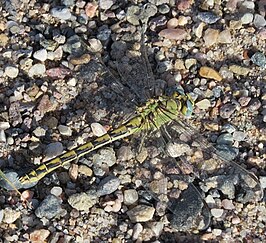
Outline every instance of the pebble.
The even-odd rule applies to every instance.
[[[257,28],[261,28],[265,26],[266,26],[266,22],[265,18],[261,15],[257,14],[255,14],[253,22],[255,27]]]
[[[219,236],[222,234],[222,230],[220,229],[213,229],[212,232],[214,235]]]
[[[220,218],[223,214],[224,210],[222,209],[217,208],[213,208],[212,210],[211,208],[211,213],[213,217],[218,218]]]
[[[51,9],[51,14],[52,16],[61,20],[69,20],[71,17],[72,16],[70,10],[68,8],[64,7],[55,7]]]
[[[257,98],[252,98],[249,103],[248,108],[249,111],[252,112],[257,111],[261,106],[261,101]]]
[[[232,219],[232,224],[235,224],[233,225],[241,223],[241,221],[239,217],[235,217],[233,218]]]
[[[96,14],[96,12],[98,8],[98,4],[96,3],[89,3],[91,2],[87,3],[85,7],[85,11],[86,15],[90,18],[93,18]]]
[[[236,141],[244,141],[246,137],[246,134],[244,132],[240,131],[235,131],[233,134],[233,139]]]
[[[251,97],[242,96],[244,97],[240,97],[238,101],[241,106],[244,107],[248,105],[251,99]]]
[[[92,131],[94,135],[98,137],[102,136],[107,133],[106,129],[99,123],[92,123],[91,126]]]
[[[218,72],[212,68],[205,66],[204,66],[200,68],[199,73],[200,76],[205,78],[212,79],[217,80],[215,81],[220,81],[222,80],[222,76],[218,73],[220,72]]]
[[[209,47],[217,43],[219,34],[219,30],[215,29],[208,28],[205,32],[203,38],[206,46]]]
[[[63,79],[67,76],[71,74],[70,70],[66,68],[59,67],[57,68],[52,68],[47,70],[46,72],[47,76],[48,76],[54,79]]]
[[[35,210],[35,214],[38,218],[42,218],[44,217],[48,219],[52,219],[54,217],[59,214],[62,209],[61,207],[62,201],[57,197],[53,195],[48,195],[40,204],[38,208]]]
[[[3,221],[4,223],[11,224],[15,222],[19,217],[20,219],[21,213],[21,212],[15,210],[10,208],[5,208],[3,214]]]
[[[256,52],[256,53],[252,55],[251,60],[254,64],[262,68],[266,68],[266,58],[264,54],[260,52]]]
[[[204,99],[196,103],[196,105],[199,109],[204,110],[206,110],[211,107],[211,104],[209,100],[208,99]]]
[[[260,176],[259,179],[261,186],[261,187],[265,189],[266,187],[266,176]]]
[[[182,155],[191,151],[191,149],[189,145],[185,143],[176,143],[168,142],[166,146],[166,150],[169,155],[174,158],[180,157]]]
[[[33,57],[38,60],[43,62],[47,60],[47,56],[48,54],[46,49],[41,49],[39,50],[35,52],[34,51]]]
[[[62,154],[64,149],[62,143],[58,142],[54,142],[56,143],[51,143],[48,145],[47,146],[45,152],[45,156],[46,154],[45,158],[49,159],[51,158],[59,155]]]
[[[97,194],[100,198],[100,196],[108,195],[116,191],[120,185],[120,179],[112,175],[109,176],[102,179],[99,185],[97,190]]]
[[[71,136],[72,135],[72,131],[70,127],[64,125],[60,125],[59,124],[58,129],[61,135],[66,136]]]
[[[4,215],[4,210],[2,208],[0,211],[0,225],[3,221]]]
[[[3,47],[7,45],[9,38],[6,34],[2,33],[0,35],[0,46]]]
[[[248,24],[252,23],[254,17],[252,13],[245,13],[241,18],[242,25],[243,24]]]
[[[45,129],[41,127],[37,127],[33,132],[33,134],[37,137],[41,137],[45,136],[46,132],[46,130]]]
[[[207,24],[213,24],[217,22],[220,18],[220,17],[215,14],[211,12],[200,12],[197,17],[199,18],[197,19],[199,19]]]
[[[232,43],[232,40],[230,30],[226,29],[228,30],[224,30],[220,32],[218,38],[218,42],[224,44],[228,44]]]
[[[133,228],[132,239],[132,240],[136,240],[138,239],[140,234],[143,230],[143,228],[142,224],[138,223],[136,223]]]
[[[93,164],[98,166],[107,165],[109,167],[113,166],[116,162],[116,158],[114,150],[111,148],[104,148],[100,150],[99,153],[93,155]]]
[[[82,211],[89,212],[90,208],[95,205],[98,201],[98,197],[96,196],[96,192],[92,190],[86,193],[82,192],[83,193],[77,193],[72,195],[68,198],[68,202],[71,206],[72,207],[80,211]]]
[[[47,242],[46,240],[50,234],[50,231],[46,229],[37,229],[30,233],[30,242],[34,243]]]
[[[0,130],[5,130],[10,128],[10,123],[8,122],[0,122]]]
[[[227,119],[235,112],[236,108],[237,107],[233,104],[229,103],[225,104],[220,108],[220,116],[225,119]]]
[[[104,9],[105,10],[110,9],[115,2],[114,0],[103,0],[99,2],[99,5],[100,9]]]
[[[187,32],[184,30],[179,28],[173,29],[169,28],[171,29],[166,29],[162,30],[159,32],[159,36],[163,37],[167,39],[174,40],[182,40],[186,38],[187,36]]]
[[[117,152],[117,157],[119,161],[128,161],[134,157],[134,153],[132,151],[130,146],[121,146]]]
[[[233,72],[235,74],[244,76],[249,75],[247,74],[251,71],[249,70],[251,69],[237,65],[230,65],[229,68],[229,70]]]
[[[124,193],[124,204],[126,205],[130,205],[135,204],[138,200],[138,194],[136,190],[132,189],[127,189],[129,190],[125,190]]]
[[[44,64],[36,64],[34,65],[29,69],[28,73],[29,77],[33,78],[35,76],[43,76],[45,74],[46,70],[46,68]]]
[[[226,123],[228,124],[226,124],[222,126],[222,130],[220,131],[225,132],[232,133],[236,131],[236,129],[233,125]]]
[[[50,190],[50,192],[51,194],[57,197],[59,197],[62,193],[63,191],[61,187],[55,186]]]
[[[135,223],[138,222],[146,222],[152,219],[154,214],[155,210],[153,207],[146,205],[139,205],[128,211],[127,212],[128,217],[130,218],[131,222]]]
[[[17,77],[19,73],[19,69],[16,67],[11,66],[7,66],[5,69],[5,72],[4,70],[5,75],[11,78],[15,78]]]
[[[223,199],[225,200],[222,200],[222,205],[224,209],[231,210],[235,209],[235,207],[233,203],[232,204],[232,200],[227,199]]]
[[[88,166],[84,165],[80,165],[78,168],[78,171],[79,173],[89,177],[91,177],[93,173],[92,171]]]

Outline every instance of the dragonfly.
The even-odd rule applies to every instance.
[[[96,63],[112,80],[111,87],[119,94],[123,93],[129,90],[134,97],[131,102],[135,105],[135,101],[140,100],[143,104],[137,106],[133,115],[119,126],[110,130],[105,134],[99,137],[47,161],[19,177],[19,181],[21,185],[26,185],[38,182],[49,174],[57,169],[77,160],[82,157],[119,140],[123,139],[136,134],[142,134],[144,138],[151,136],[157,132],[161,135],[161,141],[165,148],[162,153],[162,159],[170,163],[157,164],[153,170],[149,167],[148,172],[153,171],[155,175],[159,176],[157,182],[167,186],[167,181],[162,174],[166,174],[170,181],[176,182],[180,177],[180,171],[186,174],[192,174],[193,178],[204,180],[208,183],[209,173],[210,175],[216,167],[206,168],[204,161],[206,157],[198,151],[205,151],[211,164],[218,164],[222,171],[226,171],[228,166],[232,172],[231,167],[239,173],[236,175],[229,174],[226,178],[243,184],[243,189],[259,194],[258,198],[262,198],[263,194],[259,181],[255,175],[237,163],[233,161],[226,155],[212,146],[193,126],[189,125],[186,119],[192,115],[194,107],[194,100],[189,92],[187,92],[179,85],[174,85],[168,89],[162,94],[157,95],[156,81],[149,63],[145,41],[145,32],[147,28],[147,20],[150,16],[146,17],[144,11],[143,16],[143,26],[140,32],[141,45],[137,59],[140,60],[141,72],[142,79],[137,78],[132,74],[132,70],[127,70],[123,69],[123,62],[119,61],[119,57],[116,58],[116,63],[117,72],[122,77],[122,82],[117,81],[113,74],[104,65],[103,61],[96,59]],[[205,203],[202,194],[192,182],[188,184],[187,195],[183,194],[183,201],[180,201],[179,208],[182,204],[189,205],[197,203],[202,205],[198,208],[194,210],[205,210],[204,214],[208,215]],[[158,188],[153,189],[154,181],[151,183],[143,183],[143,187],[154,200],[159,204],[169,192],[164,186],[162,196],[158,192]],[[178,205],[165,198],[167,209],[174,214],[177,210]],[[181,225],[190,217],[187,215],[182,218],[175,217],[173,221],[176,225]],[[175,153],[178,148],[185,147],[185,152],[177,155],[172,155],[171,147],[173,147]],[[140,179],[145,182],[149,181],[150,173],[145,178],[145,169],[140,172]],[[210,222],[204,222],[202,229],[208,226]],[[205,191],[214,188],[218,185],[213,185]],[[140,151],[143,145],[141,140]],[[171,188],[172,194],[175,188]],[[205,221],[209,221],[207,216]]]

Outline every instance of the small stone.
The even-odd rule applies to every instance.
[[[171,18],[167,23],[167,27],[168,29],[175,28],[178,26],[178,22],[179,23],[177,18]]]
[[[56,143],[51,143],[48,145],[47,146],[45,152],[46,157],[45,155],[46,160],[47,159],[51,159],[50,158],[60,155],[61,153],[62,155],[63,149],[64,151],[62,143],[58,142],[54,142]]]
[[[260,100],[257,98],[252,98],[249,103],[248,108],[249,111],[252,112],[257,111],[261,106],[262,105]]]
[[[3,33],[1,33],[0,36],[0,46],[3,47],[7,45],[9,39],[7,35]]]
[[[252,13],[245,13],[241,18],[242,25],[243,24],[248,24],[252,23],[254,17]]]
[[[260,52],[256,52],[256,53],[252,55],[251,60],[254,64],[262,68],[265,68],[266,66],[266,58],[264,54]]]
[[[255,27],[258,28],[260,28],[266,26],[266,22],[265,18],[261,15],[257,14],[255,14],[253,22]]]
[[[229,70],[238,75],[246,76],[250,71],[250,69],[245,67],[243,67],[236,65],[231,65],[230,67],[229,65]]]
[[[88,166],[84,165],[80,165],[78,168],[78,171],[79,173],[89,177],[91,177],[93,173],[92,171]]]
[[[244,107],[248,105],[251,99],[251,97],[249,97],[243,96],[245,97],[240,97],[238,101],[241,106]]]
[[[101,9],[106,10],[111,8],[115,1],[113,0],[101,0],[99,3],[100,10]]]
[[[178,1],[177,5],[177,9],[181,11],[185,11],[189,9],[192,5],[194,2],[193,0],[182,0]]]
[[[3,221],[5,223],[10,224],[14,223],[20,216],[22,214],[18,211],[14,210],[10,208],[5,208],[4,210],[4,214]]]
[[[185,30],[178,28],[174,29],[166,29],[162,30],[159,32],[159,36],[163,37],[167,39],[174,40],[182,40],[186,38],[187,36],[187,32]]]
[[[2,208],[0,211],[0,225],[3,221],[4,215],[4,210]]]
[[[235,207],[233,203],[232,204],[232,200],[227,199],[223,199],[225,200],[222,200],[222,205],[224,209],[231,210],[235,209]]]
[[[46,240],[50,234],[50,231],[46,229],[37,229],[39,230],[34,230],[34,231],[30,233],[30,242],[35,243],[43,242],[47,242]]]
[[[91,126],[92,131],[94,135],[98,137],[102,136],[107,133],[106,129],[99,123],[92,123]]]
[[[46,132],[46,130],[45,129],[41,127],[37,127],[33,132],[33,134],[37,137],[41,137],[45,136]]]
[[[199,109],[204,110],[206,110],[211,107],[211,104],[209,100],[208,99],[204,99],[196,103],[196,105]]]
[[[43,76],[45,74],[46,70],[46,68],[44,64],[36,64],[34,65],[29,69],[28,73],[29,77],[33,78],[35,76]]]
[[[110,167],[114,165],[116,162],[116,158],[114,150],[111,148],[104,148],[100,150],[98,154],[94,154],[93,157],[93,164],[101,167],[102,165]]]
[[[64,7],[55,7],[51,9],[51,14],[52,16],[61,20],[66,20],[70,19],[72,15],[71,14],[70,10],[68,8]]]
[[[5,75],[11,78],[15,78],[17,77],[19,73],[19,69],[16,67],[11,66],[7,66],[5,69],[5,72],[4,70]]]
[[[185,153],[189,153],[191,150],[190,146],[188,144],[184,143],[175,143],[169,142],[168,144],[167,142],[166,149],[167,153],[172,157],[175,158],[179,157],[185,154]]]
[[[225,30],[221,32],[220,33],[218,37],[218,42],[224,44],[228,44],[232,43],[232,40],[230,30]]]
[[[127,210],[127,215],[128,215],[131,221],[131,222],[135,223],[136,222],[146,222],[152,219],[154,214],[155,210],[153,207],[145,205],[138,205],[132,209],[128,211]]]
[[[216,218],[220,218],[223,214],[224,210],[222,209],[216,208],[215,208],[211,209],[211,211],[212,216],[214,216]]]
[[[5,130],[10,128],[10,123],[8,122],[0,122],[0,130]]]
[[[47,58],[47,50],[45,49],[41,49],[37,51],[33,54],[33,56],[34,58],[40,61],[44,62]]]
[[[136,190],[132,189],[127,189],[129,190],[125,190],[124,193],[124,201],[125,205],[131,205],[137,202],[138,200],[138,194]]]
[[[101,181],[98,187],[97,194],[99,196],[109,195],[117,190],[120,184],[120,179],[112,175],[111,175],[107,177],[106,177],[102,180]]]
[[[236,225],[234,224],[239,224],[241,221],[239,217],[235,217],[233,218],[232,219],[232,224],[233,224]]]
[[[72,131],[70,127],[64,125],[60,125],[59,124],[58,129],[61,135],[67,136],[71,136],[72,135]]]
[[[120,147],[117,153],[117,157],[119,161],[128,161],[134,157],[134,155],[132,151],[130,146],[124,146]]]
[[[52,68],[47,70],[46,72],[47,76],[48,76],[54,79],[63,79],[71,73],[69,69],[60,67],[56,68]]]
[[[219,34],[219,30],[215,29],[212,29],[210,28],[206,30],[204,34],[204,37],[203,38],[206,46],[209,47],[217,43],[218,38]]]
[[[138,223],[137,222],[133,228],[132,239],[132,240],[136,240],[138,239],[140,234],[143,230],[143,228],[142,224]]]
[[[90,62],[91,58],[90,54],[84,54],[79,57],[73,57],[70,59],[70,63],[74,65],[79,65],[86,64]]]
[[[223,80],[222,79],[222,77],[219,73],[219,72],[216,71],[212,68],[205,66],[204,66],[200,68],[199,73],[200,76],[205,78],[212,79],[219,81]]]
[[[7,140],[6,137],[4,130],[0,130],[0,143],[6,143]]]
[[[58,186],[54,186],[51,190],[50,192],[51,194],[56,196],[59,197],[62,193],[63,192],[62,188]]]
[[[259,180],[261,185],[261,187],[265,189],[266,187],[266,176],[260,176]]]
[[[80,211],[83,211],[88,212],[91,207],[95,205],[98,201],[98,197],[96,196],[96,192],[94,191],[90,191],[87,193],[80,193],[74,194],[69,197],[68,202],[72,207]]]
[[[38,218],[42,218],[44,217],[48,219],[52,219],[54,217],[59,214],[62,209],[61,207],[62,201],[57,197],[53,195],[48,195],[40,204],[38,208],[35,210],[35,214]]]
[[[202,21],[208,24],[212,24],[216,22],[221,18],[215,14],[211,12],[200,12],[197,17]]]
[[[214,235],[218,236],[222,234],[222,230],[220,229],[213,229],[212,231]]]
[[[235,131],[233,134],[233,139],[236,141],[244,141],[246,137],[245,133],[241,131]]]
[[[85,7],[85,11],[86,15],[90,18],[93,18],[96,14],[96,10],[97,12],[98,7],[97,3],[87,3],[87,5]]]

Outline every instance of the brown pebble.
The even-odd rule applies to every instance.
[[[213,69],[209,67],[204,66],[200,68],[199,73],[200,76],[206,78],[213,79],[217,81],[221,81],[222,80],[222,76],[216,71]]]
[[[187,34],[187,32],[185,30],[178,28],[174,29],[165,29],[159,32],[159,36],[172,40],[182,40],[186,38]]]

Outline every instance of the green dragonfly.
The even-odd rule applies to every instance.
[[[123,64],[117,56],[116,64],[117,71],[123,79],[121,84],[115,79],[113,79],[113,89],[122,87],[123,91],[117,91],[122,94],[126,90],[130,90],[138,98],[142,101],[145,97],[145,102],[137,106],[133,115],[116,128],[112,129],[105,134],[84,144],[66,152],[52,159],[47,161],[19,177],[19,181],[22,186],[37,182],[55,170],[77,160],[81,157],[116,141],[140,133],[145,137],[154,134],[158,131],[161,133],[162,141],[166,147],[163,151],[162,157],[166,157],[177,158],[171,160],[177,168],[190,174],[197,178],[208,180],[208,175],[213,171],[207,167],[200,160],[204,160],[205,156],[196,156],[198,150],[206,151],[212,164],[218,164],[221,170],[227,171],[227,166],[236,170],[240,175],[239,183],[243,183],[245,189],[249,188],[261,198],[263,194],[258,180],[256,176],[235,162],[231,160],[228,156],[214,148],[198,131],[186,122],[186,117],[190,117],[193,111],[194,105],[194,101],[190,94],[186,92],[178,85],[174,85],[163,94],[156,95],[157,91],[155,86],[156,82],[148,60],[147,51],[144,42],[144,35],[146,28],[146,22],[144,21],[144,26],[141,32],[141,41],[140,50],[131,53],[139,52],[139,54],[136,59],[140,60],[142,70],[139,73],[142,79],[137,78],[132,74],[133,70],[127,71],[122,68]],[[171,149],[167,150],[167,146],[175,145],[174,141],[179,141],[181,145],[188,144],[187,154],[171,155]],[[201,200],[202,195],[191,182],[189,187],[190,193],[194,194],[197,201]],[[160,200],[160,197],[155,190],[151,190],[149,183],[143,183],[144,188],[148,190],[153,198]],[[96,59],[96,63],[103,69],[109,77],[114,77],[99,59]],[[170,178],[176,178],[176,173],[167,172]],[[163,165],[157,172],[165,173]],[[141,176],[141,180],[146,181],[148,179]],[[169,211],[175,211],[171,205]],[[192,143],[185,141],[188,137]],[[148,19],[149,16],[142,17]],[[178,158],[179,162],[176,162]]]

